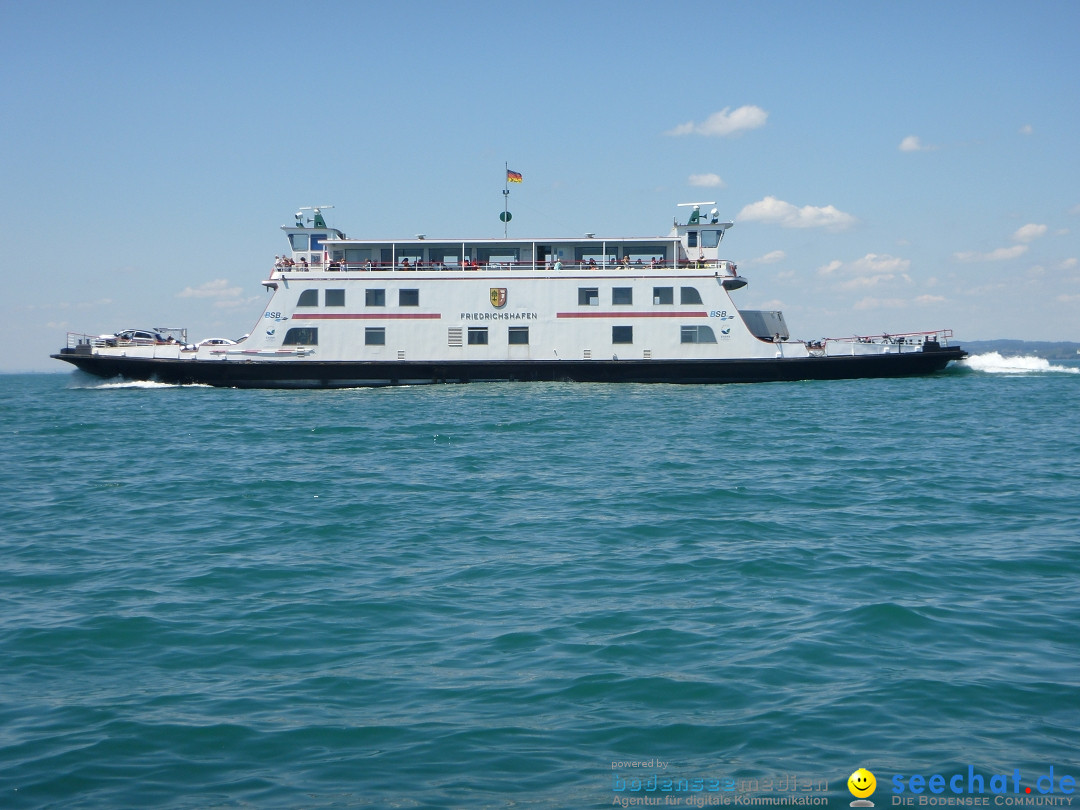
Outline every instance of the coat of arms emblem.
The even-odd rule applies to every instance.
[[[493,307],[498,308],[502,308],[507,302],[507,288],[490,288],[490,301]]]

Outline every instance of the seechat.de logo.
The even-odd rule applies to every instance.
[[[856,799],[850,803],[850,807],[875,807],[874,803],[867,798],[875,792],[877,784],[873,773],[864,768],[860,768],[851,774],[847,782],[849,790]]]

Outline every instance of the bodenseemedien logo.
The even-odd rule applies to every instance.
[[[876,789],[876,780],[872,772],[864,768],[860,768],[851,774],[847,782],[849,790],[856,799],[850,803],[849,807],[875,807],[874,803],[868,799]]]

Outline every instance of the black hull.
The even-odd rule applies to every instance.
[[[943,348],[893,354],[798,358],[708,360],[498,361],[417,362],[413,361],[344,362],[300,361],[244,361],[126,358],[63,352],[51,356],[98,377],[244,388],[328,388],[506,381],[543,381],[708,384],[899,377],[923,375],[943,370],[950,361],[963,359],[967,353],[958,347]]]

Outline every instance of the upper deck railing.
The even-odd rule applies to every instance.
[[[279,273],[312,272],[316,273],[409,272],[450,272],[491,270],[500,271],[544,271],[549,272],[578,271],[616,271],[648,273],[658,273],[689,269],[712,270],[719,276],[732,277],[737,276],[737,266],[729,260],[667,261],[593,261],[554,261],[546,262],[524,261],[505,261],[457,263],[400,261],[396,263],[375,261],[353,262],[338,261],[312,262],[285,260],[275,264],[274,271]]]

